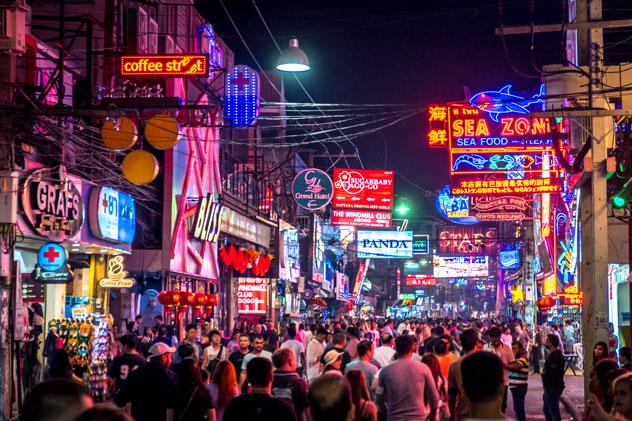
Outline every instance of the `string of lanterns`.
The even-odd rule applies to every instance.
[[[197,292],[193,293],[185,291],[178,291],[169,290],[159,292],[157,298],[158,302],[163,305],[166,312],[183,312],[187,311],[189,307],[193,307],[193,315],[196,317],[200,317],[204,315],[209,318],[214,306],[218,305],[218,298],[216,294],[209,294],[202,292]]]
[[[270,268],[273,257],[271,254],[264,255],[253,249],[239,248],[232,244],[228,245],[224,243],[219,249],[219,257],[226,269],[231,268],[243,275],[250,268],[254,276],[265,276]]]

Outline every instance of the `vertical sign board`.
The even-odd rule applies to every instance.
[[[244,65],[237,65],[226,75],[225,86],[225,91],[224,114],[226,119],[230,121],[233,127],[248,127],[254,124],[259,114],[259,102],[260,84],[258,75],[256,71],[249,67]]]
[[[263,315],[267,314],[268,306],[268,296],[270,281],[268,278],[237,278],[238,284],[238,310],[239,314],[248,315]]]
[[[393,207],[394,181],[394,171],[352,169],[334,168],[334,184],[333,207],[337,209],[363,209],[383,211],[391,211]]]
[[[91,190],[89,203],[90,227],[92,234],[98,238],[110,241],[126,243],[132,243],[135,235],[136,219],[135,203],[133,198],[128,194],[120,192],[108,187],[95,187]]]
[[[427,143],[430,148],[448,148],[448,135],[447,130],[448,114],[448,106],[444,105],[430,105],[427,114],[428,118],[427,120],[428,128],[426,134]]]

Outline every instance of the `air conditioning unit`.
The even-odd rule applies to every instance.
[[[26,25],[27,17],[30,12],[30,8],[23,2],[18,2],[13,6],[4,8],[0,8],[0,51],[10,51],[18,53],[26,53]]]

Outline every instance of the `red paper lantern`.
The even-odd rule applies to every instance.
[[[172,301],[171,305],[178,306],[182,305],[182,298],[179,291],[167,291],[167,292],[172,298],[171,297]]]
[[[159,303],[165,306],[169,306],[173,304],[173,298],[170,293],[170,291],[162,291],[158,293],[157,299]]]
[[[242,249],[237,252],[237,257],[233,265],[234,269],[241,274],[245,273],[248,267],[249,259],[249,255],[247,251],[243,249]]]
[[[218,298],[217,294],[206,294],[207,299],[206,306],[208,307],[212,307],[217,305],[218,303]]]
[[[219,255],[222,262],[226,267],[230,266],[232,264],[232,260],[234,256],[231,256],[231,255],[224,245],[222,245],[219,250]]]
[[[185,291],[181,291],[178,293],[179,295],[180,306],[184,307],[188,307],[191,303],[191,302],[193,295],[192,293]]]
[[[194,294],[193,305],[196,306],[205,306],[208,300],[207,294],[206,294],[202,292],[197,292]]]

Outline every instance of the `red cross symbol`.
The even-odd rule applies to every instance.
[[[49,247],[48,251],[45,254],[44,252],[44,257],[46,257],[48,259],[49,263],[53,263],[54,262],[56,258],[60,256],[60,253],[56,251],[55,251],[54,247]]]
[[[106,212],[108,207],[107,195],[104,193],[102,204],[104,208],[104,212]]]
[[[238,91],[242,91],[244,90],[244,86],[248,85],[250,82],[250,80],[244,76],[243,72],[238,72],[237,77],[237,78],[233,80],[233,84],[237,85],[238,87]]]

